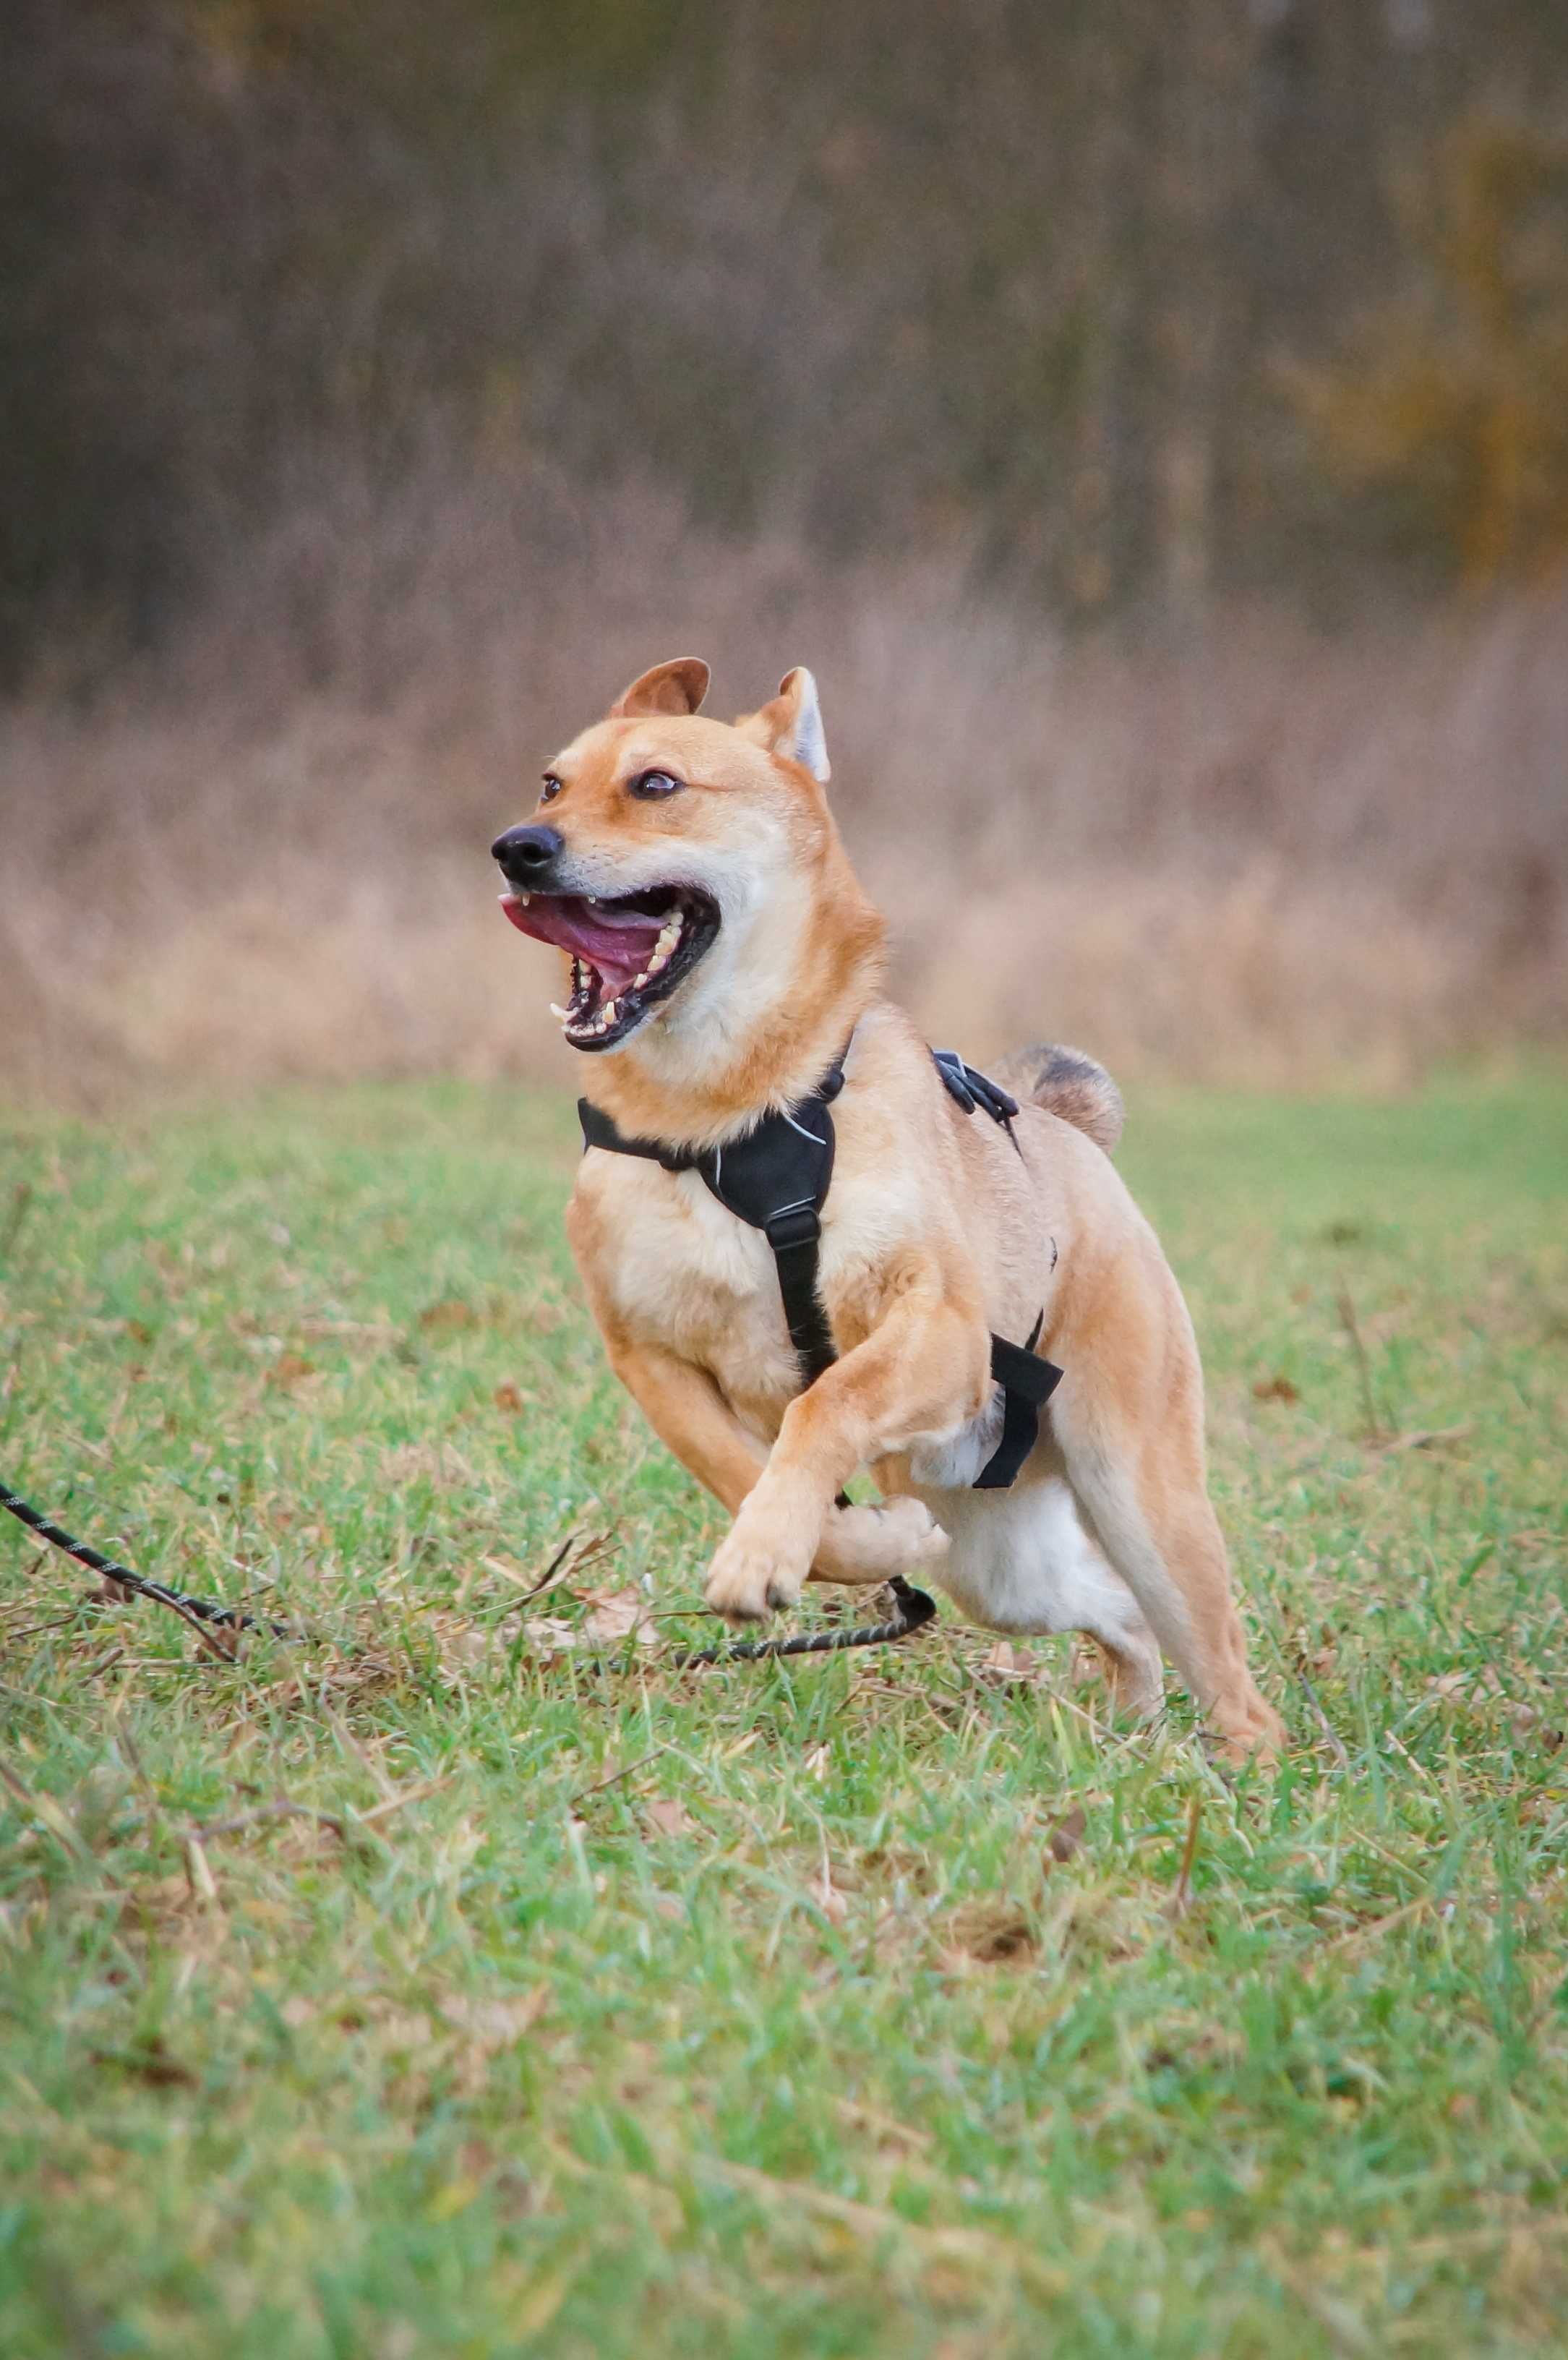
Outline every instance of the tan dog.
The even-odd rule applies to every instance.
[[[1161,1647],[1233,1751],[1272,1748],[1281,1726],[1253,1684],[1205,1477],[1201,1370],[1188,1312],[1158,1243],[1108,1159],[1122,1122],[1116,1089],[1099,1067],[1068,1051],[1028,1051],[996,1072],[1024,1104],[1011,1132],[953,1104],[910,1022],[881,994],[884,925],[855,880],[822,792],[829,770],[812,677],[792,671],[774,700],[731,727],[699,716],[708,667],[686,659],[648,672],[551,764],[539,815],[497,839],[511,921],[571,958],[565,1039],[592,1057],[587,1093],[626,1135],[702,1151],[744,1137],[768,1111],[799,1108],[848,1043],[817,1283],[840,1357],[803,1392],[767,1240],[716,1201],[697,1174],[593,1148],[584,1156],[567,1217],[572,1245],[613,1365],[663,1441],[735,1518],[707,1575],[708,1603],[734,1622],[793,1604],[808,1578],[868,1584],[924,1568],[973,1620],[1007,1633],[1085,1630],[1103,1648],[1116,1704],[1145,1714],[1160,1703]],[[1022,1342],[1043,1306],[1038,1349],[1065,1371],[1034,1448],[1012,1489],[971,1490],[998,1428],[989,1332]],[[886,1505],[835,1505],[844,1484],[871,1468]]]

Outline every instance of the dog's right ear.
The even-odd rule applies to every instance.
[[[778,695],[754,714],[737,718],[736,730],[767,749],[801,765],[823,784],[832,777],[816,684],[811,672],[799,665],[784,675]]]
[[[610,717],[639,717],[658,715],[684,716],[699,711],[707,691],[711,670],[702,659],[676,659],[655,666],[636,679],[610,706]]]

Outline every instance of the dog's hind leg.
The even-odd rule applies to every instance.
[[[1085,1633],[1094,1640],[1103,1661],[1107,1692],[1113,1710],[1137,1720],[1149,1720],[1164,1704],[1160,1648],[1130,1589],[1082,1528],[1069,1496],[1063,1496],[1064,1519],[1071,1517],[1072,1529],[1057,1560],[1061,1621],[1058,1627]]]
[[[1233,1596],[1225,1544],[1208,1496],[1203,1448],[1202,1378],[1189,1319],[1175,1283],[1154,1250],[1144,1272],[1098,1296],[1093,1327],[1085,1323],[1061,1349],[1068,1371],[1051,1402],[1052,1428],[1072,1489],[1091,1533],[1135,1596],[1156,1637],[1232,1754],[1271,1754],[1283,1743],[1283,1726],[1251,1680],[1241,1622]]]
[[[985,1627],[1018,1636],[1080,1631],[1093,1638],[1102,1655],[1113,1710],[1138,1719],[1149,1719],[1162,1704],[1161,1655],[1151,1630],[1129,1588],[1086,1534],[1064,1480],[1026,1475],[1012,1491],[940,1495],[929,1500],[953,1536],[952,1552],[935,1577],[965,1613]]]

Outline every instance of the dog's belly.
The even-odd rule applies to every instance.
[[[1116,1632],[1141,1627],[1131,1595],[1084,1534],[1066,1482],[1054,1476],[1023,1478],[1012,1491],[945,1491],[918,1483],[912,1488],[951,1535],[951,1552],[929,1572],[965,1615],[985,1628],[1018,1635],[1086,1628]]]

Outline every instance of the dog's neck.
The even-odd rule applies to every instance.
[[[792,1106],[814,1089],[844,1050],[858,1022],[879,994],[884,970],[884,925],[841,855],[829,876],[815,881],[805,925],[796,933],[788,961],[772,979],[766,1002],[745,1022],[733,1020],[744,994],[736,989],[730,1011],[722,1006],[701,1018],[651,1027],[617,1055],[593,1061],[584,1091],[626,1134],[702,1150],[746,1131],[766,1112]],[[743,970],[748,966],[744,945],[737,953]]]

